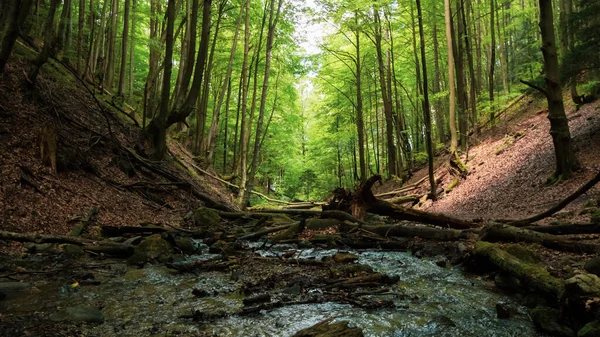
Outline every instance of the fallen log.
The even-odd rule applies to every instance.
[[[103,236],[108,237],[117,237],[131,235],[137,236],[140,235],[146,235],[159,234],[168,231],[166,228],[157,226],[124,226],[120,227],[112,226],[104,226],[104,224],[101,228]]]
[[[323,219],[336,219],[342,221],[347,221],[362,224],[366,222],[359,219],[351,214],[341,211],[337,210],[328,210],[324,211],[316,210],[294,209],[265,209],[260,211],[263,213],[279,213],[293,215],[309,217],[314,217],[318,216]]]
[[[582,186],[577,190],[566,198],[562,200],[556,205],[545,211],[531,217],[519,220],[501,220],[497,222],[507,223],[512,226],[523,227],[543,219],[551,216],[565,207],[580,196],[588,191],[595,185],[600,181],[600,171],[592,179]]]
[[[474,252],[476,256],[484,257],[493,263],[502,270],[520,279],[532,287],[548,295],[557,300],[563,291],[564,287],[563,281],[550,275],[544,267],[527,263],[523,261],[503,250],[497,245],[488,242],[478,241],[476,245]]]
[[[566,235],[589,234],[600,234],[600,224],[561,224],[557,225],[538,226],[534,225],[521,228],[525,229],[530,230],[538,232],[543,233],[558,235]]]
[[[288,229],[288,228],[292,226],[292,224],[286,224],[288,225],[284,225],[266,229],[253,233],[239,237],[238,240],[254,240],[268,234],[277,232]]]
[[[374,183],[382,179],[381,175],[375,175],[362,184],[354,195],[351,205],[352,213],[356,218],[363,218],[366,213],[369,212],[389,217],[398,220],[405,220],[423,223],[447,228],[462,229],[475,228],[481,225],[478,223],[464,220],[436,213],[430,213],[410,208],[401,207],[379,199],[375,198],[371,190]]]
[[[97,253],[103,253],[115,256],[130,256],[133,252],[133,247],[118,243],[107,241],[96,241],[73,236],[55,235],[49,235],[34,233],[17,233],[5,231],[0,231],[0,240],[8,240],[20,242],[31,242],[39,244],[46,243],[55,243],[72,244],[80,246],[85,250],[91,251]]]
[[[423,226],[417,226],[398,224],[396,225],[381,225],[383,226],[370,225],[360,226],[361,229],[371,233],[374,233],[384,238],[393,237],[408,237],[406,238],[420,237],[425,239],[429,239],[441,241],[450,241],[467,238],[469,233],[453,229],[441,229]],[[349,231],[359,227],[358,226],[346,223],[340,225],[342,230]],[[474,236],[474,233],[469,235]]]
[[[558,236],[502,224],[493,224],[487,226],[482,230],[480,240],[491,242],[518,242],[537,243],[547,248],[555,250],[577,253],[586,253],[595,254],[600,253],[600,245],[594,244],[570,241]]]
[[[390,203],[395,204],[414,203],[419,201],[421,199],[422,195],[411,194],[413,195],[409,195],[390,199],[382,200]]]

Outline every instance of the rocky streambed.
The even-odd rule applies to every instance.
[[[211,254],[207,246],[194,240],[195,248],[193,254],[177,256],[168,262],[155,261],[140,267],[115,259],[93,259],[83,256],[76,257],[36,254],[4,263],[22,266],[22,272],[12,274],[13,281],[0,283],[0,293],[7,295],[0,303],[0,335],[5,336],[229,336],[290,336],[327,318],[349,322],[349,326],[360,328],[365,336],[538,336],[525,307],[520,306],[511,298],[496,291],[492,282],[466,276],[460,267],[450,267],[442,257],[420,259],[407,252],[341,250],[324,247],[298,248],[296,244],[238,243],[238,253],[225,259],[222,254]]]

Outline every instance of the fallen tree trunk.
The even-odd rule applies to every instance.
[[[286,224],[288,225],[284,225],[266,229],[253,233],[239,237],[238,240],[252,240],[257,239],[263,236],[268,234],[277,232],[288,229],[288,228],[292,226],[292,224]]]
[[[580,196],[588,191],[595,185],[600,181],[600,172],[598,172],[595,177],[594,177],[584,185],[577,190],[566,198],[559,202],[558,204],[543,212],[528,218],[519,220],[501,220],[497,222],[507,223],[512,226],[523,227],[543,219],[551,216],[565,207]]]
[[[406,237],[408,238],[419,237],[427,239],[442,241],[450,241],[467,238],[469,234],[460,230],[450,229],[441,229],[424,226],[417,226],[397,224],[398,225],[385,225],[379,226],[371,225],[359,226],[346,223],[342,223],[339,228],[347,231],[359,228],[368,232],[376,234],[384,238],[391,237]]]
[[[419,195],[414,194],[390,199],[384,200],[382,200],[393,204],[402,204],[411,202],[412,203],[419,201],[422,196],[423,195]]]
[[[292,209],[265,209],[260,211],[263,213],[278,213],[308,217],[317,216],[324,219],[336,219],[342,221],[347,221],[355,223],[364,224],[365,222],[357,218],[351,214],[342,211],[336,210],[328,210],[324,211],[316,210]]]
[[[579,253],[588,253],[595,254],[600,253],[600,245],[587,243],[576,242],[570,241],[555,235],[538,232],[526,229],[503,224],[492,224],[484,228],[481,233],[480,239],[484,241],[495,242],[517,242],[538,243],[547,248],[555,250]]]
[[[474,255],[483,257],[489,260],[502,270],[522,280],[532,287],[552,297],[557,301],[564,288],[564,284],[561,280],[550,275],[547,270],[543,267],[527,263],[520,260],[502,249],[496,245],[488,242],[478,241],[474,251]]]
[[[85,250],[91,251],[97,253],[104,253],[109,255],[124,256],[130,256],[133,252],[133,247],[127,245],[106,241],[95,241],[73,236],[37,234],[25,233],[19,233],[4,231],[0,231],[0,240],[7,240],[21,242],[31,242],[39,244],[46,243],[53,243],[72,244],[80,246]]]
[[[442,214],[430,213],[410,208],[401,207],[379,199],[375,198],[371,190],[374,183],[382,179],[380,175],[375,175],[362,184],[354,195],[351,205],[352,214],[358,218],[363,218],[366,213],[369,212],[389,217],[398,220],[405,220],[418,222],[447,228],[462,229],[475,228],[480,226],[480,224],[473,222],[447,216]]]
[[[313,326],[309,328],[301,330],[296,333],[291,337],[363,337],[364,335],[361,329],[357,327],[349,327],[349,321],[332,322],[336,318],[332,317],[320,322]]]
[[[532,230],[537,232],[558,235],[566,235],[589,234],[600,234],[600,224],[561,224],[559,225],[537,226],[533,225],[533,226],[522,227],[522,229]]]

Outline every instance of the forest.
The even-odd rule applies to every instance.
[[[0,335],[5,336],[351,336],[600,336],[600,148],[600,2],[591,0],[0,0]]]

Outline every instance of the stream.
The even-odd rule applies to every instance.
[[[241,280],[232,272],[200,272],[196,274],[180,273],[161,265],[149,265],[141,269],[126,266],[122,261],[109,264],[107,270],[95,272],[99,285],[75,285],[59,281],[34,283],[36,291],[27,291],[17,297],[0,301],[0,314],[16,316],[39,311],[49,318],[56,309],[85,305],[100,308],[105,320],[103,324],[86,324],[79,327],[84,336],[190,336],[288,336],[330,317],[348,321],[361,328],[366,336],[539,336],[529,318],[526,308],[518,306],[513,299],[495,291],[491,283],[465,276],[461,268],[441,268],[433,260],[417,258],[406,252],[383,252],[369,251],[358,253],[358,263],[372,267],[375,271],[391,276],[398,276],[400,280],[383,293],[369,296],[393,301],[394,308],[369,310],[350,305],[329,302],[288,306],[251,315],[240,316],[233,313],[242,309],[245,296],[240,293]],[[338,251],[312,248],[296,251],[300,259],[319,259]],[[517,309],[511,319],[497,319],[495,307],[497,303],[504,303]],[[196,310],[212,313],[221,317],[202,322],[180,317]],[[278,245],[265,250],[256,250],[257,256],[270,257],[288,252],[292,246]],[[212,259],[216,255],[207,253],[199,255],[185,256],[185,260]],[[200,298],[190,295],[193,288],[206,290],[209,296]],[[312,296],[321,296],[323,289],[304,289]],[[118,274],[102,278],[102,272]]]

